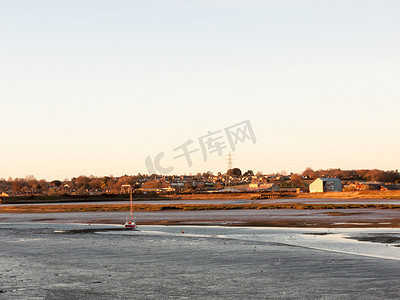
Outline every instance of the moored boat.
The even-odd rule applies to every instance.
[[[125,222],[125,228],[128,229],[134,229],[136,228],[136,224],[133,220],[129,220]]]
[[[129,188],[130,194],[130,219],[125,222],[125,228],[128,229],[136,229],[137,226],[135,222],[134,223],[133,212],[132,194],[132,189],[131,187]]]

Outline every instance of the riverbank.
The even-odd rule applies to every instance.
[[[396,204],[320,204],[298,203],[247,203],[243,204],[165,204],[133,204],[133,211],[153,211],[176,210],[194,211],[205,210],[239,210],[243,209],[250,210],[290,209],[301,210],[319,210],[352,209],[400,209],[400,205]],[[54,204],[52,205],[20,205],[4,206],[0,208],[0,213],[55,213],[78,212],[110,212],[129,211],[130,208],[130,204],[99,204],[61,205]]]
[[[2,202],[4,204],[19,204],[52,203],[79,202],[108,202],[129,200],[129,195],[125,194],[105,194],[101,195],[95,195],[73,196],[66,195],[56,196],[26,196],[16,197],[18,196],[4,198]],[[353,191],[349,192],[337,192],[315,193],[273,193],[274,198],[294,198],[329,199],[385,199],[400,200],[400,191]],[[269,193],[264,193],[256,192],[254,193],[202,193],[184,194],[162,195],[138,194],[133,194],[133,200],[138,201],[151,200],[151,201],[174,200],[231,200],[235,199],[239,200],[250,199],[255,196],[265,197],[266,198],[273,194]]]
[[[301,193],[291,195],[297,198],[313,198],[313,199],[317,198],[322,199],[320,198],[327,199],[394,199],[400,199],[400,189],[395,191],[360,191],[338,192],[312,193]]]

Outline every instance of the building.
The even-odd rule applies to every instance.
[[[276,192],[280,190],[279,186],[273,183],[268,183],[270,184],[255,182],[257,183],[251,183],[250,182],[248,191],[259,191],[272,192]]]
[[[323,192],[342,191],[342,184],[340,179],[336,178],[317,178],[316,180],[311,183],[309,187],[310,191],[310,193],[321,192]]]
[[[395,191],[400,190],[400,185],[394,184],[383,184],[385,185],[381,185],[380,188],[381,190],[392,191],[397,190]]]
[[[0,204],[5,197],[9,197],[9,194],[8,194],[4,192],[0,193]]]
[[[137,189],[140,191],[146,194],[149,193],[166,194],[174,193],[176,190],[177,189],[170,186],[168,187],[161,188],[163,187],[157,188],[143,188]]]

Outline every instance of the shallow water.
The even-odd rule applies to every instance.
[[[327,251],[382,258],[394,260],[400,260],[400,228],[390,228],[380,229],[376,228],[362,229],[348,228],[344,229],[308,228],[277,228],[243,227],[187,226],[140,226],[140,232],[135,232],[132,234],[152,234],[174,236],[179,236],[183,235],[191,237],[214,238],[240,240],[257,242],[280,243],[287,245],[298,246],[311,249],[317,249]],[[119,234],[124,235],[133,233],[124,231],[111,231],[109,232],[99,232],[102,234]],[[388,236],[393,237],[389,239],[378,238]]]

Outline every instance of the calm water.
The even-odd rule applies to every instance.
[[[120,226],[67,224],[9,223],[0,225],[0,299],[11,299],[239,299],[397,299],[399,294],[400,229],[341,229],[241,228],[202,226],[140,226],[140,231],[126,231]]]

